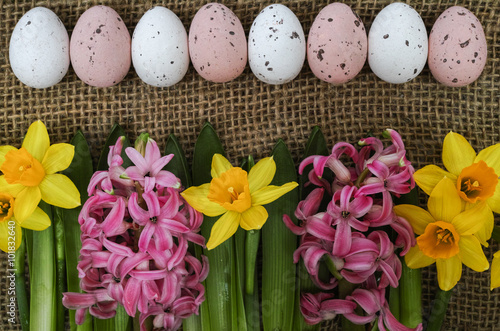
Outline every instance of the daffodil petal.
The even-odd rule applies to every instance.
[[[476,157],[476,154],[474,150],[467,140],[461,135],[457,133],[453,132],[449,132],[446,136],[443,142],[443,150],[442,157],[444,165],[449,172],[458,176],[462,170],[462,169],[471,165]]]
[[[405,204],[401,204],[403,205],[398,205],[393,208],[395,214],[404,218],[410,223],[412,227],[414,232],[419,235],[423,234],[428,224],[436,221],[429,212],[419,207],[413,205]]]
[[[228,160],[223,156],[220,154],[214,154],[213,158],[212,159],[211,170],[211,174],[212,178],[216,178],[220,177],[222,173],[232,168],[232,166]]]
[[[494,169],[496,175],[500,177],[500,143],[493,145],[486,148],[480,151],[476,157],[474,162],[478,162],[482,160],[490,167]]]
[[[437,166],[433,165],[428,165],[423,168],[418,170],[414,173],[414,177],[415,181],[420,188],[428,195],[430,195],[435,186],[439,183],[439,181],[446,177],[450,178],[454,182],[456,182],[457,176],[452,174],[449,172],[444,170]]]
[[[7,253],[13,253],[9,249],[9,242],[15,242],[15,250],[18,249],[22,241],[22,230],[14,218],[9,218],[11,219],[1,222],[0,223],[0,249]]]
[[[494,256],[491,267],[491,273],[490,280],[491,278],[490,289],[492,290],[498,287],[500,287],[500,251],[499,251],[494,254]]]
[[[210,237],[206,247],[210,250],[216,247],[231,237],[235,233],[238,228],[240,221],[241,214],[233,211],[228,211],[218,219],[212,227]]]
[[[58,144],[54,144],[49,147],[43,159],[42,164],[46,174],[52,174],[56,172],[64,170],[69,167],[73,158],[74,154],[74,146],[70,144],[62,143]]]
[[[275,162],[272,157],[266,157],[258,162],[255,166],[251,168],[248,177],[250,193],[252,193],[270,184],[275,174],[276,170],[276,166]]]
[[[45,176],[39,186],[41,193],[42,199],[49,204],[63,208],[74,208],[80,205],[80,194],[78,190],[71,180],[67,176],[60,174],[51,174]]]
[[[435,220],[451,223],[454,217],[460,213],[462,205],[461,199],[457,192],[457,190],[450,178],[444,177],[436,186],[429,197],[428,204],[428,210]]]
[[[489,199],[488,197],[487,202],[490,207],[495,213],[500,214],[500,180],[497,184],[494,194]]]
[[[493,215],[491,210],[485,202],[482,202],[477,204],[472,208],[464,211],[456,216],[451,222],[457,231],[461,236],[466,235],[471,235],[480,231],[486,226],[484,225],[489,225],[489,219],[493,220]],[[489,235],[491,236],[491,232],[493,229],[492,227]]]
[[[261,229],[265,223],[268,217],[267,210],[262,206],[255,206],[248,209],[241,214],[240,226],[245,230],[254,230]]]
[[[479,241],[476,237],[472,236],[461,236],[459,243],[460,251],[459,253],[462,263],[473,270],[479,272],[485,271],[489,268],[489,264],[482,249]]]
[[[212,216],[210,217],[218,216],[222,214],[227,211],[222,206],[216,203],[211,201],[207,198],[209,192],[210,186],[210,182],[197,187],[191,187],[183,191],[181,194],[183,197],[193,208],[207,216]]]
[[[407,254],[405,256],[405,261],[408,267],[414,269],[422,268],[430,265],[436,261],[436,260],[426,255],[419,249],[417,245],[412,247],[411,247]]]
[[[0,146],[0,168],[1,166],[5,160],[5,155],[11,150],[16,150],[18,149],[14,147],[9,145],[2,145],[4,146]]]
[[[39,187],[27,187],[19,193],[16,198],[14,204],[14,215],[18,222],[21,223],[29,217],[34,211],[39,203],[41,199],[41,193]]]
[[[26,188],[21,184],[8,184],[6,181],[4,175],[0,176],[0,192],[6,193],[11,195],[15,197],[23,190]]]
[[[33,213],[27,218],[24,221],[20,222],[20,226],[24,228],[25,228],[38,231],[44,230],[49,226],[51,225],[51,221],[47,214],[40,208],[38,206]]]
[[[448,291],[452,289],[457,283],[460,280],[462,271],[462,264],[458,254],[448,259],[437,259],[436,262],[438,281],[440,289],[444,291]]]
[[[252,195],[252,205],[255,206],[264,205],[269,203],[275,200],[297,187],[299,185],[295,182],[289,182],[280,186],[276,186],[272,185],[264,187],[256,191]]]
[[[43,122],[38,120],[32,123],[29,128],[22,145],[34,158],[41,162],[42,161],[47,150],[49,148],[50,142],[48,134],[46,127]]]

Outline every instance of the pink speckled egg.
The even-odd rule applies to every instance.
[[[89,85],[97,87],[108,87],[118,84],[126,75],[130,67],[131,61],[131,39],[130,34],[121,18],[116,11],[109,7],[105,6],[94,6],[83,13],[77,22],[71,35],[70,48],[71,63],[78,77],[83,81]]]
[[[444,11],[438,18],[431,31],[429,38],[429,50],[428,61],[429,67],[435,79],[446,86],[457,87],[465,86],[475,81],[481,74],[486,63],[487,55],[487,47],[485,35],[481,24],[475,15],[465,8],[458,6],[453,6]]]
[[[246,65],[247,59],[247,50],[246,37],[241,23],[237,16],[227,7],[218,3],[209,3],[200,8],[194,17],[191,24],[189,32],[189,51],[192,63],[196,71],[204,78],[210,81],[219,83],[231,81],[240,75],[243,71]]]
[[[320,79],[332,84],[342,84],[354,78],[362,69],[367,57],[367,35],[363,23],[359,17],[348,5],[341,3],[332,3],[323,8],[316,17],[310,29],[307,46],[307,56],[309,65],[313,73]]]

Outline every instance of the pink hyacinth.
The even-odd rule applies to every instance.
[[[382,141],[373,136],[359,141],[359,152],[353,145],[343,142],[335,144],[329,157],[314,155],[304,159],[299,168],[299,173],[303,172],[307,166],[313,165],[308,175],[309,181],[306,185],[316,186],[296,208],[295,215],[300,224],[295,225],[287,214],[283,216],[284,223],[292,232],[300,237],[300,244],[294,254],[294,263],[302,259],[312,281],[322,290],[333,290],[338,284],[338,279],[344,278],[348,281],[357,285],[359,290],[382,291],[388,286],[397,287],[401,276],[401,263],[396,253],[396,249],[401,249],[401,256],[405,255],[415,243],[415,238],[410,225],[405,219],[394,215],[392,198],[408,193],[415,185],[413,178],[414,169],[406,158],[406,151],[400,135],[395,130],[385,130],[384,136],[391,139],[391,144],[385,148]],[[339,300],[332,302],[331,294],[321,293],[315,294],[302,294],[301,310],[307,323],[314,324],[340,314],[356,319],[354,311],[348,311],[354,302],[363,307],[362,302],[355,301],[366,292],[355,292],[350,300]],[[377,305],[376,312],[383,316],[379,325],[400,328],[392,319],[385,302],[381,298],[369,303],[368,317],[359,317],[356,321],[361,324],[372,322],[375,311],[372,306]],[[321,279],[318,274],[322,264],[326,264],[331,273],[328,279]],[[395,234],[392,240],[384,230],[393,228]],[[331,180],[327,180],[328,176],[324,176],[325,171],[330,171],[334,175]],[[326,197],[331,201],[322,210],[321,205]],[[325,308],[328,302],[330,309]]]
[[[77,310],[76,319],[77,324],[82,324],[87,311],[96,318],[109,318],[115,315],[119,303],[131,317],[140,312],[141,325],[148,316],[154,316],[154,324],[172,331],[181,326],[182,320],[193,314],[198,314],[200,305],[204,300],[205,289],[201,283],[208,275],[208,260],[203,256],[201,262],[189,253],[188,248],[189,242],[205,247],[204,238],[198,233],[203,219],[202,215],[192,208],[180,195],[180,182],[173,174],[162,169],[173,156],[161,157],[157,144],[147,137],[144,157],[134,149],[127,149],[127,154],[136,165],[123,169],[121,156],[122,140],[120,137],[115,146],[111,146],[108,158],[109,170],[95,173],[89,185],[89,198],[82,208],[79,218],[82,245],[78,267],[81,289],[86,293],[64,293],[63,304],[68,308]]]

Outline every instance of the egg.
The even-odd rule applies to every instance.
[[[227,7],[218,3],[209,3],[200,8],[193,18],[189,31],[189,46],[190,58],[197,73],[207,80],[219,83],[231,81],[240,75],[244,70],[247,60],[246,36],[241,23],[237,16]]]
[[[279,4],[273,4],[264,8],[255,19],[251,26],[248,39],[248,50],[249,64],[252,71],[257,78],[265,83],[277,85],[289,82],[295,78],[301,70],[305,59],[306,50],[305,37],[301,24],[293,12],[286,6]]]
[[[89,85],[97,87],[108,87],[118,84],[125,76],[130,68],[131,60],[131,40],[130,35],[122,19],[116,11],[109,7],[105,6],[94,6],[85,11],[78,20],[71,35],[70,48],[71,63],[76,74],[82,81]]]
[[[133,33],[131,46],[132,62],[136,72],[143,81],[148,84],[159,87],[166,87],[171,86],[179,82],[185,75],[189,66],[189,61],[188,40],[186,30],[177,15],[165,7],[157,6],[147,11],[139,21]]]
[[[425,26],[419,14],[409,5],[397,2],[389,5],[382,9],[375,18],[370,29],[368,37],[368,60],[371,70],[381,79],[387,82],[396,84],[410,81],[420,74],[426,63],[428,51],[428,40]]]
[[[445,85],[455,87],[465,86],[473,82],[481,75],[487,60],[487,45],[485,35],[481,24],[474,14],[465,8],[458,6],[453,6],[444,11],[437,19],[431,31],[429,38],[429,50],[428,63],[432,74],[436,80]]]
[[[54,12],[44,7],[35,7],[24,14],[16,25],[14,29],[10,40],[9,53],[10,64],[14,74],[23,83],[34,88],[46,88],[54,85],[61,81],[68,71],[70,61],[69,52],[69,39],[68,34],[63,24]]]
[[[316,17],[310,29],[307,44],[307,57],[309,66],[316,77],[329,83],[338,84],[343,84],[354,78],[361,70],[366,60],[368,47],[366,31],[360,18],[348,5],[341,3],[332,3],[323,8]]]

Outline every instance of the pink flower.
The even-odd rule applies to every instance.
[[[312,325],[317,324],[324,320],[329,320],[335,318],[339,314],[345,314],[352,313],[356,306],[354,303],[346,300],[337,299],[333,299],[333,293],[322,293],[314,294],[306,293],[301,295],[300,302],[300,306],[301,312],[307,324]]]
[[[351,227],[359,231],[367,231],[369,226],[369,222],[358,220],[369,211],[372,206],[372,198],[358,193],[356,186],[346,186],[340,191],[335,192],[332,200],[329,204],[327,209],[328,213],[333,217],[333,225],[336,225],[335,237],[332,254],[337,256],[342,257],[350,251],[351,245]]]
[[[125,152],[130,159],[135,165],[127,168],[125,171],[126,176],[130,179],[139,182],[146,192],[150,191],[157,185],[164,187],[180,188],[180,180],[170,172],[161,169],[172,159],[173,154],[161,157],[160,151],[155,141],[151,139],[148,139],[145,150],[144,156],[135,149],[131,147],[126,148]]]
[[[388,330],[395,331],[405,331],[414,330],[419,331],[423,329],[421,323],[414,329],[406,327],[399,322],[392,314],[390,311],[389,306],[385,298],[385,289],[355,289],[350,296],[346,297],[346,300],[354,302],[366,313],[363,315],[356,314],[354,308],[352,313],[345,313],[344,316],[352,322],[356,324],[364,324],[372,322],[378,318],[378,328],[382,331]]]

